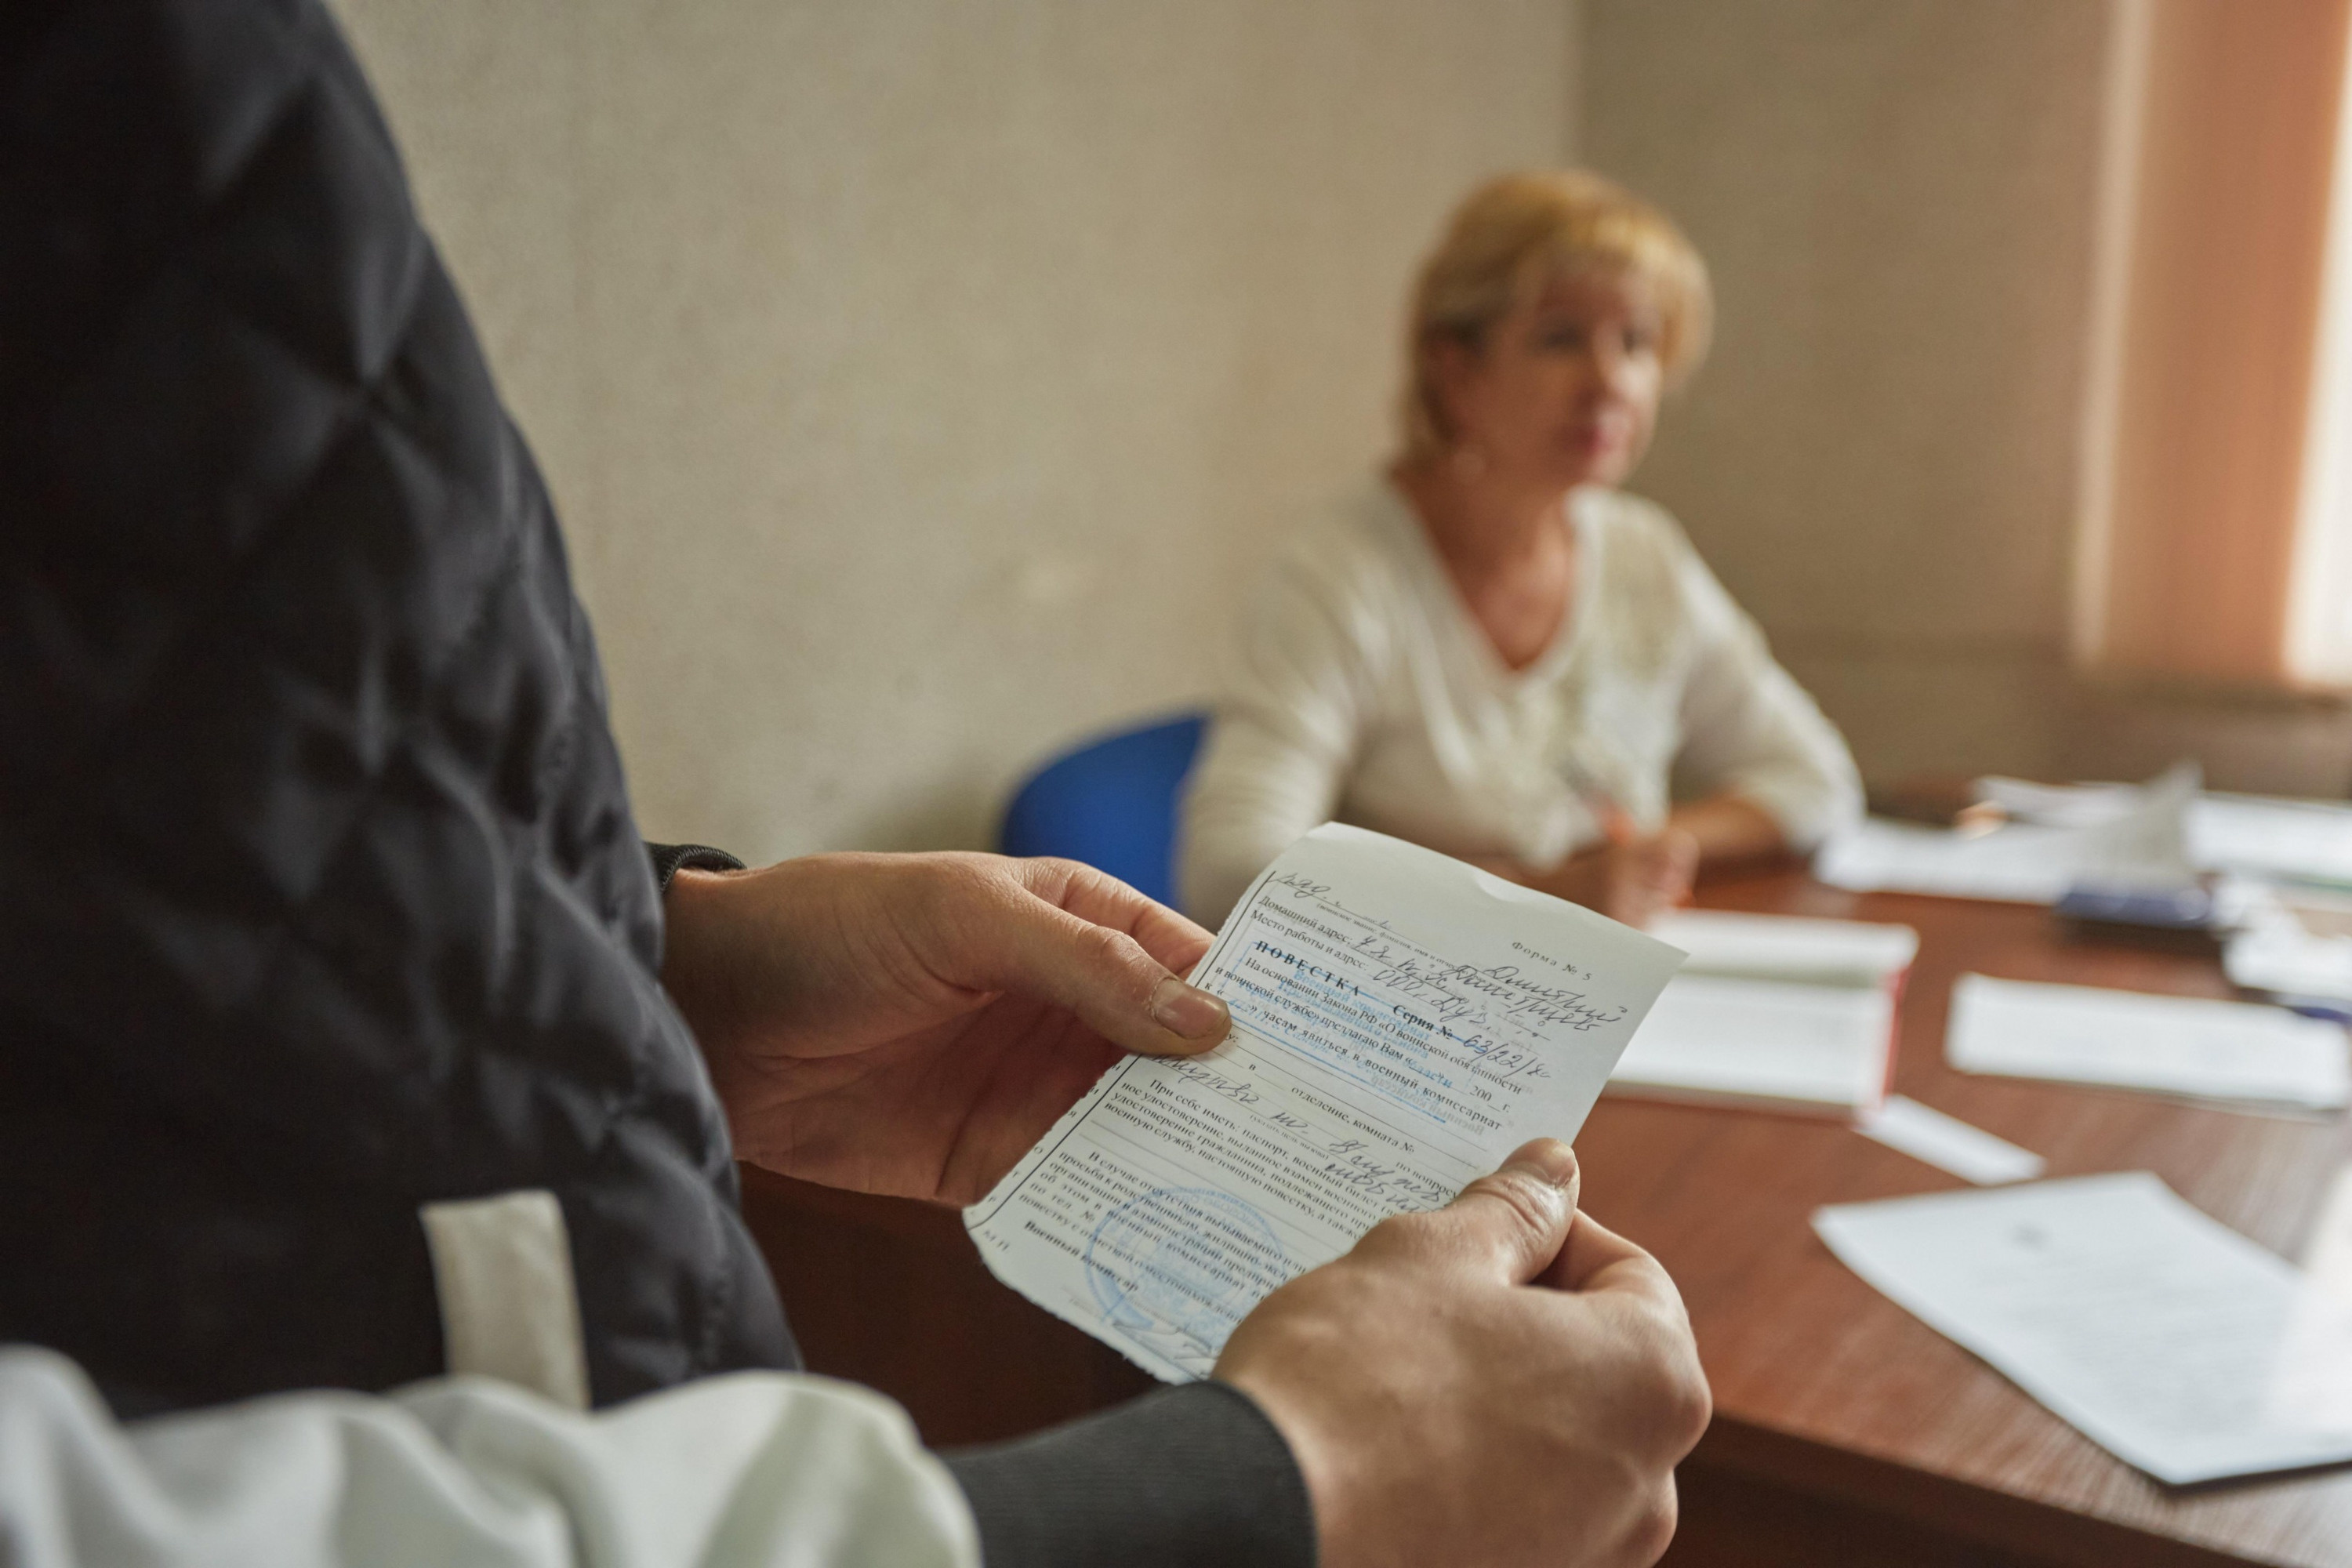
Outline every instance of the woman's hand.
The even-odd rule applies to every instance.
[[[1626,924],[1640,927],[1688,899],[1701,848],[1695,836],[1678,827],[1670,826],[1653,834],[1627,833],[1573,856],[1553,870],[1527,878],[1530,886],[1590,908]]]
[[[1208,951],[1210,933],[1108,877],[1074,862],[941,854],[815,856],[742,873],[679,872],[669,888],[663,981],[696,1031],[729,1117],[738,1157],[790,1175],[839,1187],[961,1204],[980,1198],[1121,1053],[1194,1055],[1222,1043],[1231,1024],[1224,1004],[1179,979]]]

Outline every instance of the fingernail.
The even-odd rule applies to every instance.
[[[1230,1028],[1229,1007],[1222,1001],[1171,974],[1160,982],[1152,994],[1149,1010],[1152,1017],[1163,1026],[1187,1039],[1221,1038]]]
[[[1544,1139],[1532,1143],[1520,1152],[1512,1163],[1533,1171],[1556,1188],[1565,1188],[1578,1177],[1578,1164],[1570,1145],[1557,1140]]]

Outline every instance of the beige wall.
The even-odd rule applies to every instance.
[[[1182,5],[605,0],[343,0],[341,7],[406,152],[421,206],[477,316],[501,382],[555,489],[610,673],[614,715],[645,829],[769,857],[818,847],[984,844],[1006,787],[1043,752],[1093,727],[1197,697],[1232,589],[1292,521],[1353,481],[1385,442],[1397,312],[1410,266],[1450,201],[1480,174],[1562,155],[1571,119],[1573,7],[1564,0],[1188,0]]]
[[[1675,510],[1707,558],[1852,738],[1871,774],[1916,768],[2043,767],[2050,745],[2046,698],[2063,659],[2104,65],[2105,7],[2099,0],[1591,0],[1586,9],[1585,150],[1591,159],[1675,212],[1712,263],[1721,300],[1717,348],[1634,483]]]
[[[2049,774],[2136,775],[2190,752],[2224,784],[2340,794],[2352,780],[2352,731],[2339,706],[2093,690],[2068,675],[2069,617],[2111,16],[2105,0],[1586,0],[1581,45],[1584,155],[1676,213],[1715,268],[1722,318],[1717,350],[1633,484],[1678,511],[1700,548],[1851,737],[1869,776],[2001,769]]]

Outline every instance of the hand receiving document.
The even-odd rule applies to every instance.
[[[1439,1207],[1529,1137],[1572,1139],[1635,1028],[1682,958],[1678,950],[1574,905],[1505,882],[1433,851],[1334,824],[1301,838],[1256,880],[1192,978],[1232,1008],[1234,1033],[1215,1052],[1182,1060],[1130,1057],[1113,1067],[965,1218],[982,1257],[1000,1279],[1172,1383],[1206,1376],[1234,1325],[1275,1288],[1348,1250],[1366,1229],[1391,1214]]]

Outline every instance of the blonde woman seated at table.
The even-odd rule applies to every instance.
[[[1786,672],[1664,510],[1620,489],[1649,445],[1662,394],[1693,369],[1706,343],[1711,302],[1703,262],[1666,216],[1600,176],[1566,171],[1505,176],[1471,194],[1422,272],[1412,303],[1402,452],[1368,495],[1289,551],[1256,594],[1186,807],[1181,883],[1189,911],[1213,926],[1287,842],[1332,817],[1420,842],[1635,924],[1684,898],[1697,863],[1807,847],[1860,811],[1859,779],[1841,735]]]

